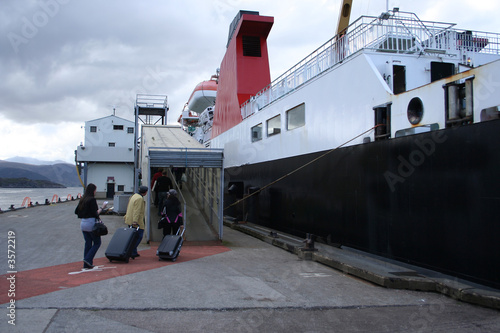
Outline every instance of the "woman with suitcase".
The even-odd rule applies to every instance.
[[[101,244],[101,236],[94,233],[93,228],[95,223],[99,223],[99,215],[105,207],[107,203],[104,203],[103,207],[99,208],[95,197],[96,189],[96,185],[90,183],[85,190],[84,194],[81,199],[75,210],[75,212],[81,220],[81,228],[85,242],[84,250],[83,269],[89,269],[93,268],[93,259]]]
[[[173,261],[176,261],[182,246],[184,229],[178,235],[179,228],[183,227],[183,219],[181,211],[181,204],[177,197],[177,193],[175,190],[171,189],[168,193],[167,199],[164,201],[162,213],[162,217],[158,227],[163,227],[163,238],[161,243],[158,248],[157,253],[159,260],[164,260],[169,259]]]
[[[178,229],[183,225],[183,220],[181,212],[181,204],[177,196],[177,190],[171,189],[168,193],[167,198],[163,201],[162,216],[167,220],[163,228],[163,236],[173,234],[173,235],[177,234]]]

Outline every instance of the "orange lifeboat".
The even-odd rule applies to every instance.
[[[188,101],[187,105],[188,109],[194,112],[199,113],[203,112],[206,108],[215,104],[215,100],[217,92],[217,82],[213,77],[212,79],[199,83],[194,89]]]

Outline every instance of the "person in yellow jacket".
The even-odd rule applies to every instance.
[[[145,225],[145,202],[143,197],[148,193],[148,187],[144,186],[140,186],[139,191],[130,197],[127,208],[126,215],[124,216],[126,224],[134,228],[139,227],[138,233],[138,237],[137,242],[132,250],[131,257],[134,258],[141,256],[138,253],[137,248],[141,242],[143,237]]]

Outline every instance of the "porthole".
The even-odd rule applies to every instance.
[[[416,97],[410,101],[407,111],[407,116],[409,121],[412,125],[416,125],[420,123],[422,119],[423,115],[423,104],[420,98]]]

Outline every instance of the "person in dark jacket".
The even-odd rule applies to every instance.
[[[163,169],[161,168],[159,168],[155,174],[153,176],[151,183],[151,189],[153,193],[152,193],[154,197],[154,203],[155,207],[158,207],[158,193],[155,188],[157,179],[162,176]]]
[[[173,234],[175,235],[180,227],[183,225],[183,219],[181,211],[181,204],[177,196],[177,190],[171,189],[168,193],[168,195],[164,203],[162,211],[162,215],[166,217],[167,221],[166,225],[163,229],[163,236]]]
[[[173,172],[175,176],[176,181],[179,187],[179,189],[182,189],[182,175],[184,174],[185,170],[185,168],[178,167],[174,167],[173,170]]]
[[[84,194],[81,199],[75,210],[75,212],[81,220],[81,228],[85,242],[84,250],[83,269],[89,269],[93,268],[93,259],[101,244],[101,236],[94,233],[93,228],[95,223],[99,223],[99,215],[107,204],[105,203],[102,208],[99,208],[95,197],[96,189],[96,185],[90,183],[85,190]]]
[[[169,190],[173,187],[171,179],[167,176],[167,170],[163,170],[162,175],[156,180],[156,184],[155,191],[158,192],[158,205],[159,209],[158,212],[158,216],[160,216],[164,202],[167,196]]]

